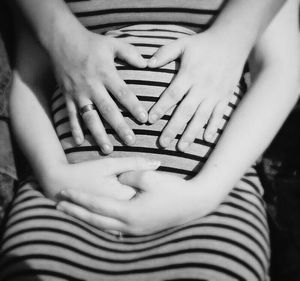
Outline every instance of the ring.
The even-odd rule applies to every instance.
[[[88,104],[84,106],[79,109],[79,113],[82,117],[83,115],[83,114],[89,111],[96,110],[96,108],[94,104]]]

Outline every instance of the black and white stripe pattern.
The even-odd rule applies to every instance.
[[[28,182],[19,189],[10,211],[1,245],[0,272],[0,280],[178,280],[267,280],[269,261],[269,233],[262,196],[263,192],[255,170],[251,168],[248,172],[236,185],[221,205],[211,214],[188,224],[151,235],[134,237],[126,235],[122,241],[111,235],[56,210],[53,202],[43,196],[34,182]],[[218,138],[212,144],[203,141],[201,132],[188,153],[179,153],[175,146],[176,142],[169,148],[164,150],[156,146],[157,138],[172,113],[172,108],[161,121],[154,125],[140,125],[131,120],[127,112],[122,109],[122,113],[137,135],[137,143],[132,147],[124,146],[116,137],[113,131],[107,125],[107,131],[116,151],[108,157],[141,156],[161,159],[162,163],[162,170],[184,177],[192,177],[205,161]],[[178,67],[177,61],[157,70],[137,70],[116,61],[120,75],[129,85],[146,107],[150,108],[170,82]],[[116,36],[137,46],[143,55],[149,56],[160,46],[181,36],[193,33],[189,30],[178,26],[136,25],[107,33],[111,36]],[[85,143],[77,148],[72,140],[63,98],[58,90],[54,95],[52,105],[55,126],[59,137],[70,162],[74,163],[90,159],[106,157],[100,153],[88,131],[85,132]],[[237,88],[227,109],[223,124],[219,129],[220,134],[242,95],[241,84]]]
[[[73,12],[86,27],[91,30],[102,33],[106,31],[115,29],[140,23],[149,24],[174,24],[186,27],[198,32],[202,29],[207,28],[215,18],[224,3],[224,0],[187,0],[183,1],[179,0],[119,0],[71,0],[66,1]]]
[[[260,184],[254,171],[250,171],[218,208],[215,212],[192,223],[152,235],[139,237],[125,237],[122,241],[83,222],[72,218],[56,210],[53,202],[45,197],[35,188],[35,184],[29,182],[19,190],[10,213],[2,245],[2,249],[0,262],[1,270],[0,276],[1,280],[38,280],[72,280],[266,280],[267,276],[269,252],[268,229],[260,192]]]
[[[154,158],[161,161],[162,165],[159,169],[168,172],[175,173],[183,177],[192,177],[198,172],[205,161],[229,118],[242,96],[244,88],[241,84],[236,87],[236,91],[233,93],[217,135],[214,141],[210,143],[203,140],[202,136],[204,128],[199,131],[198,137],[188,150],[184,153],[179,152],[176,148],[177,141],[181,137],[182,131],[177,135],[176,140],[172,142],[171,146],[165,149],[160,148],[157,141],[163,129],[169,120],[175,107],[171,108],[163,118],[155,124],[139,124],[132,119],[130,114],[124,108],[120,108],[125,119],[136,135],[136,143],[132,146],[125,146],[119,139],[108,124],[106,124],[106,130],[114,147],[114,152],[108,156],[113,157],[121,157],[135,155]],[[149,110],[168,86],[178,71],[179,61],[172,62],[159,69],[136,69],[119,61],[115,63],[120,75],[140,100],[147,110]],[[182,27],[175,27],[171,25],[160,26],[154,25],[137,25],[124,28],[114,31],[109,31],[106,35],[116,37],[136,46],[144,57],[149,57],[161,46],[183,36],[187,36],[194,33]],[[54,125],[70,163],[76,163],[88,159],[97,159],[104,156],[87,130],[85,128],[85,142],[79,147],[75,146],[70,130],[66,108],[63,96],[58,89],[52,100],[52,107],[54,118]]]

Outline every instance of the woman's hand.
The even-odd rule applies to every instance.
[[[64,189],[81,191],[86,192],[91,196],[104,196],[120,200],[128,200],[133,197],[136,193],[135,189],[130,186],[119,182],[118,177],[119,174],[130,171],[147,170],[156,170],[160,164],[158,161],[153,161],[145,158],[131,157],[123,158],[113,158],[88,161],[75,164],[65,164],[59,167],[57,167],[44,178],[43,183],[45,195],[56,200],[58,199],[59,192]]]
[[[104,118],[112,127],[124,142],[129,145],[133,144],[135,139],[133,132],[124,119],[118,107],[110,95],[109,92],[139,121],[143,123],[147,121],[148,117],[147,112],[139,101],[136,96],[119,76],[115,67],[114,60],[116,58],[122,59],[129,64],[139,68],[144,68],[147,64],[135,47],[118,39],[93,33],[84,29],[78,30],[76,36],[71,38],[66,37],[63,42],[57,42],[53,45],[55,50],[50,51],[57,79],[65,95],[67,108],[69,115],[72,134],[75,141],[78,145],[82,143],[84,138],[80,124],[78,110],[84,106],[90,104],[94,104]],[[96,110],[90,110],[82,115],[83,120],[103,152],[107,154],[112,152],[113,148],[107,135],[99,115]]]
[[[213,211],[219,205],[223,198],[208,186],[201,186],[201,184],[192,180],[188,181],[182,179],[178,177],[158,172],[149,171],[143,172],[136,172],[128,172],[121,175],[119,179],[122,184],[136,188],[137,192],[136,196],[129,200],[118,200],[110,198],[98,196],[92,196],[85,192],[74,190],[66,190],[62,191],[62,201],[58,204],[58,208],[68,214],[78,218],[106,231],[118,231],[135,235],[144,235],[153,233],[168,228],[180,225],[190,221],[204,216]]]
[[[152,108],[149,113],[149,122],[154,123],[159,119],[173,106],[181,101],[171,119],[165,128],[160,138],[160,143],[163,147],[167,147],[177,134],[184,129],[184,132],[178,144],[178,149],[184,152],[194,140],[207,122],[209,122],[204,134],[204,139],[211,142],[219,126],[230,97],[237,85],[248,54],[235,46],[211,30],[202,33],[182,38],[160,48],[148,62],[148,66],[152,68],[160,67],[178,58],[182,59],[181,60],[179,71],[174,80],[162,95],[158,102]]]

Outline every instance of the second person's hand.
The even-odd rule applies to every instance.
[[[164,92],[157,103],[153,106],[149,113],[149,119],[150,123],[154,123],[158,120],[171,108],[175,105],[180,102],[175,111],[172,117],[164,129],[160,139],[160,143],[163,147],[167,147],[180,131],[184,130],[178,144],[179,150],[185,151],[194,140],[207,122],[209,123],[204,133],[204,139],[207,141],[212,141],[222,118],[231,95],[236,87],[241,76],[242,70],[248,55],[246,50],[241,47],[232,45],[229,38],[209,30],[202,33],[178,39],[171,43],[160,48],[148,62],[149,68],[155,68],[160,67],[180,57],[181,62],[178,73],[170,85]]]
[[[118,58],[138,68],[144,68],[147,64],[135,47],[118,39],[94,33],[83,29],[75,37],[69,38],[65,37],[62,42],[55,42],[53,49],[56,49],[50,53],[57,79],[62,89],[65,96],[72,134],[76,144],[79,145],[83,142],[84,136],[80,125],[80,121],[78,112],[82,109],[82,118],[85,124],[90,131],[103,153],[107,154],[112,152],[113,148],[97,111],[92,109],[98,109],[103,118],[108,122],[122,140],[128,145],[134,144],[135,138],[134,133],[125,121],[118,107],[110,95],[109,92],[140,122],[145,123],[148,118],[147,112],[135,95],[121,78],[118,74],[113,59]],[[92,104],[92,107],[85,107]]]

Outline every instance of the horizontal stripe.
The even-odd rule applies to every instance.
[[[266,235],[262,230],[261,228],[260,228],[252,222],[251,222],[240,216],[232,214],[217,212],[219,211],[214,211],[216,212],[212,212],[212,214],[221,217],[231,218],[233,219],[244,223],[251,227],[252,227],[252,229],[256,230],[264,240],[267,244],[268,243],[268,239]]]
[[[77,12],[73,13],[78,17],[86,17],[103,15],[114,14],[128,13],[129,15],[128,16],[133,13],[143,13],[141,14],[150,13],[168,13],[166,14],[175,13],[200,14],[214,15],[218,14],[218,10],[202,9],[181,8],[177,7],[153,7],[149,8],[145,7],[140,8],[132,7],[129,7],[125,8],[106,9],[87,11]],[[144,21],[143,24],[145,23]]]
[[[173,21],[166,19],[165,21],[161,20],[157,21],[152,20],[145,20],[144,19],[143,24],[149,24],[168,25],[174,25],[185,26],[193,28],[202,29],[206,29],[208,28],[208,24],[193,23],[192,22],[180,21],[177,20]],[[98,29],[102,29],[115,27],[119,27],[132,25],[136,24],[136,21],[126,21],[122,22],[113,22],[109,23],[95,24],[85,25],[88,30],[95,31]]]
[[[38,277],[36,276],[44,276],[51,277],[60,278],[64,280],[75,281],[83,281],[83,279],[77,278],[72,275],[52,270],[48,270],[42,269],[44,270],[31,268],[30,269],[26,268],[21,264],[20,268],[18,268],[11,272],[5,275],[5,271],[9,270],[11,268],[6,268],[6,269],[2,274],[0,271],[0,276],[2,281],[22,280],[27,277],[32,276],[32,280],[41,280],[36,278]],[[75,0],[78,1],[89,1],[87,0]]]
[[[153,266],[145,268],[140,269],[120,270],[113,270],[94,268],[90,266],[81,264],[77,262],[74,262],[62,257],[56,256],[49,254],[31,254],[29,255],[23,255],[19,257],[13,257],[8,261],[6,260],[1,266],[8,267],[12,265],[17,267],[18,263],[22,263],[25,261],[30,262],[27,260],[34,259],[52,261],[58,262],[86,271],[94,273],[109,275],[113,276],[120,275],[132,275],[146,273],[150,273],[164,271],[184,269],[211,269],[215,271],[223,273],[238,280],[246,280],[234,272],[226,268],[219,266],[207,263],[200,263],[193,262],[187,263],[183,262],[179,263],[175,263],[163,266]]]
[[[138,153],[147,153],[152,154],[167,155],[171,156],[184,158],[201,162],[203,162],[207,159],[204,157],[198,156],[193,154],[180,152],[181,151],[176,151],[164,149],[153,148],[137,146],[134,147],[130,146],[114,146],[114,151],[122,151]],[[64,150],[66,155],[67,154],[71,154],[69,153],[88,151],[94,151],[101,152],[99,146],[96,146],[93,145],[89,146],[84,146],[69,148]]]
[[[36,209],[44,210],[55,211],[55,207],[47,205],[41,204],[36,205],[24,207],[13,213],[9,216],[11,223],[7,226],[7,230],[11,228],[19,223],[29,221],[35,219],[49,219],[53,220],[62,221],[80,228],[85,231],[99,239],[108,239],[101,235],[97,234],[96,232],[89,229],[85,226],[75,221],[69,221],[64,219],[60,217],[44,216],[38,216],[20,219],[14,221],[14,217],[21,212],[30,211]],[[172,230],[172,235],[183,231],[190,230],[196,228],[200,228],[211,227],[225,229],[233,231],[238,233],[246,237],[251,240],[266,254],[265,250],[261,243],[257,239],[241,229],[233,226],[219,223],[218,224],[208,223],[203,223],[201,224],[197,223],[193,223],[193,224],[180,227]],[[141,243],[147,243],[156,241],[159,238],[146,235]],[[128,240],[127,238],[126,241],[122,241],[122,244],[138,244],[139,242],[134,239]],[[162,233],[159,237],[160,240],[170,235],[170,233],[166,233],[165,234],[163,230]],[[110,238],[106,241],[109,241],[115,243],[115,242],[119,243],[120,241],[113,239],[113,242]],[[6,237],[5,240],[11,238]],[[160,233],[156,233],[156,235]]]
[[[13,251],[22,247],[35,246],[35,245],[40,247],[49,246],[55,247],[67,250],[84,257],[99,261],[106,262],[114,264],[126,264],[135,263],[137,269],[139,267],[139,263],[145,261],[150,260],[148,261],[166,258],[170,258],[176,256],[191,254],[210,254],[225,258],[235,262],[246,268],[250,271],[259,279],[259,273],[250,265],[241,259],[225,252],[220,250],[205,248],[197,248],[181,250],[176,250],[170,251],[163,253],[157,254],[153,254],[141,257],[121,259],[116,257],[114,258],[109,258],[99,255],[95,255],[85,250],[77,248],[67,244],[49,240],[43,239],[40,239],[32,241],[28,241],[15,244],[4,251],[2,255],[7,255],[8,253]]]
[[[158,137],[162,134],[161,133],[160,131],[145,129],[132,129],[135,135],[141,135],[154,136]],[[198,138],[197,137],[194,141],[194,143],[203,145],[204,146],[211,148],[215,147],[215,144],[206,141]],[[63,139],[72,137],[72,133],[70,132],[66,132],[68,133],[64,133],[58,136],[60,140],[64,140]],[[106,133],[109,134],[115,134],[115,131],[112,129],[105,129]],[[90,134],[89,130],[85,129],[86,130],[83,130],[84,135],[90,135]],[[180,139],[182,136],[182,134],[177,134],[175,137],[175,139]]]

